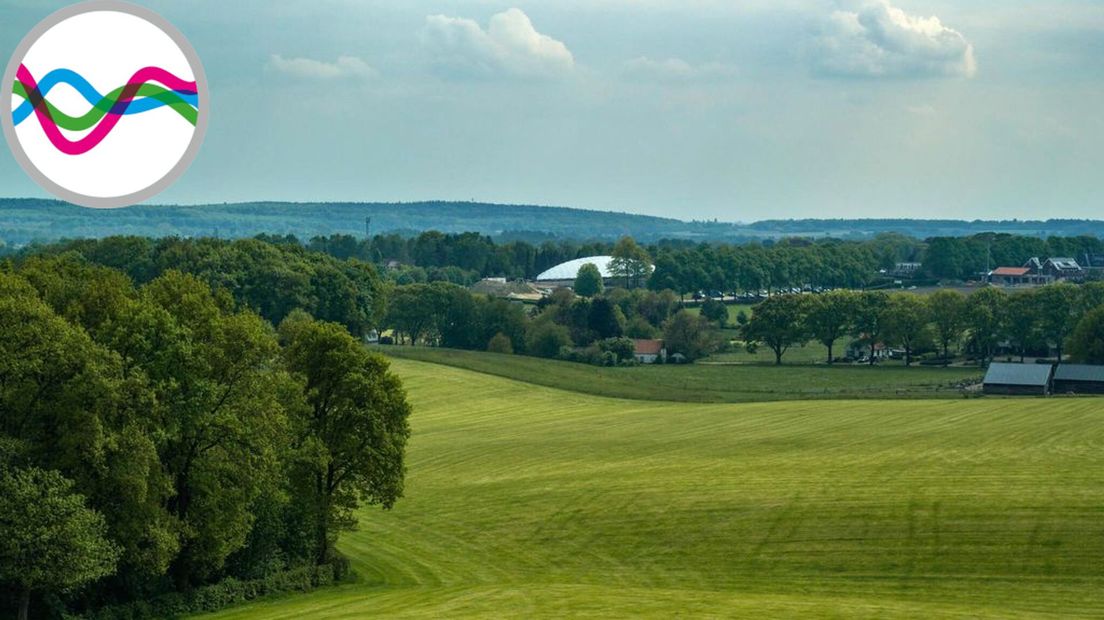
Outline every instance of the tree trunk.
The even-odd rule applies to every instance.
[[[911,346],[907,345],[906,344],[905,351],[906,363],[906,367],[911,367]]]
[[[869,365],[872,366],[875,364],[875,348],[876,342],[872,338],[870,348],[870,356]]]
[[[949,342],[944,340],[943,347],[943,367],[947,367],[949,364]]]
[[[18,620],[28,620],[29,616],[29,609],[31,590],[25,586],[21,592],[18,616]]]
[[[828,363],[829,365],[833,364],[834,360],[833,355],[833,347],[834,341],[832,341],[827,344],[828,354]]]

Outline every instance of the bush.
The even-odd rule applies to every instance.
[[[492,337],[487,346],[487,352],[505,354],[512,354],[514,351],[509,337],[500,332]]]
[[[217,583],[201,587],[186,593],[173,592],[151,599],[106,607],[84,615],[60,614],[64,620],[148,620],[179,617],[215,611],[261,597],[276,594],[296,592],[308,592],[316,588],[329,586],[348,577],[350,573],[349,562],[345,557],[339,557],[329,564],[302,567],[274,573],[260,579],[242,581],[231,577]]]

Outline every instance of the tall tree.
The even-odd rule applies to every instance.
[[[945,289],[933,293],[929,299],[932,321],[936,337],[941,346],[942,352],[943,365],[948,366],[950,358],[949,352],[951,344],[957,342],[961,336],[964,328],[965,299],[962,294],[953,290]]]
[[[585,297],[591,297],[599,295],[603,292],[604,286],[603,279],[598,267],[592,263],[586,263],[579,268],[575,279],[573,288],[576,294]]]
[[[855,310],[855,320],[853,324],[854,334],[856,338],[867,340],[870,352],[869,359],[870,366],[875,363],[876,346],[883,341],[887,324],[887,316],[888,297],[885,293],[877,292],[862,292],[858,297]]]
[[[806,342],[809,337],[805,319],[806,305],[804,296],[794,295],[774,295],[756,306],[744,330],[746,341],[762,343],[767,346],[774,352],[776,365],[781,365],[783,356],[791,346]]]
[[[613,249],[612,256],[609,266],[612,275],[623,279],[626,288],[631,288],[642,285],[648,277],[651,271],[650,258],[645,250],[638,245],[631,237],[626,236],[620,239]]]
[[[671,316],[663,325],[663,338],[670,355],[681,354],[691,361],[709,355],[719,346],[716,331],[708,321],[702,317],[683,310]]]
[[[912,293],[899,293],[891,296],[885,310],[885,334],[888,342],[902,346],[905,352],[905,358],[906,366],[911,366],[913,352],[918,342],[922,339],[931,319],[930,307],[926,298]]]
[[[1039,323],[1042,335],[1055,347],[1059,361],[1062,360],[1065,342],[1077,324],[1081,302],[1077,286],[1067,283],[1060,283],[1042,287],[1036,291],[1035,297],[1039,319]]]
[[[833,352],[834,344],[851,330],[851,324],[854,319],[857,298],[855,293],[845,290],[834,290],[827,293],[810,298],[807,307],[806,322],[809,333],[818,341],[826,346],[828,353],[827,362],[831,365],[834,361]]]
[[[74,492],[73,483],[55,471],[5,467],[0,470],[0,582],[16,583],[20,590],[19,620],[28,620],[31,596],[35,593],[58,593],[112,574],[122,550],[107,538],[107,528],[103,516],[86,506],[84,497]]]
[[[1072,358],[1078,362],[1089,364],[1104,364],[1104,304],[1084,315],[1071,336],[1069,349]]]
[[[1018,349],[1021,363],[1024,361],[1028,347],[1038,343],[1041,338],[1039,331],[1039,325],[1038,304],[1035,299],[1035,294],[1033,290],[1026,290],[1010,295],[1007,301],[1007,310],[1003,316],[1002,332]]]
[[[994,349],[999,339],[1003,326],[1006,322],[1004,316],[1007,310],[1007,295],[997,288],[993,287],[985,287],[967,298],[965,314],[973,343],[983,363],[987,364],[992,358]]]
[[[363,503],[390,508],[402,494],[405,474],[405,447],[409,432],[408,419],[410,408],[400,381],[390,370],[386,358],[370,352],[348,334],[339,324],[316,322],[303,313],[294,313],[280,325],[280,333],[288,366],[304,384],[308,406],[292,420],[293,446],[297,454],[295,467],[297,489],[307,500],[312,522],[318,562],[328,561],[338,530],[350,528],[356,523],[355,510]]]

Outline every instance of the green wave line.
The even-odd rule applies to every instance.
[[[83,131],[96,125],[116,104],[124,87],[120,87],[106,95],[84,115],[79,117],[72,117],[59,110],[47,100],[45,101],[51,117],[57,126],[70,131]],[[174,110],[194,126],[198,118],[198,111],[173,91],[154,84],[146,83],[139,88],[134,97],[150,97],[158,100]],[[15,81],[13,93],[25,99],[30,99],[25,87],[21,82]]]

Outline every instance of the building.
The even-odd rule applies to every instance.
[[[990,284],[1002,286],[1016,286],[1029,284],[1033,284],[1033,276],[1029,267],[998,267],[988,273],[988,280]]]
[[[1053,393],[1060,394],[1072,393],[1077,394],[1104,394],[1104,366],[1099,365],[1067,364],[1058,364],[1053,376]]]
[[[890,274],[897,277],[914,277],[920,274],[922,263],[916,262],[897,262]]]
[[[663,340],[647,339],[634,339],[634,357],[638,363],[645,364],[652,364],[658,361],[665,362],[667,355]]]
[[[1084,279],[1085,272],[1075,259],[1066,257],[1060,257],[1056,258],[1049,258],[1043,263],[1042,268],[1043,273],[1055,280],[1072,280],[1076,281]]]
[[[1051,383],[1054,370],[1051,364],[1035,364],[991,363],[983,381],[983,393],[988,394],[1011,395],[1046,395],[1050,393]]]
[[[604,281],[608,284],[613,280],[609,265],[613,258],[612,256],[591,256],[568,261],[555,266],[539,274],[535,280],[538,285],[550,287],[572,286],[580,268],[587,263],[594,264],[598,269]]]

